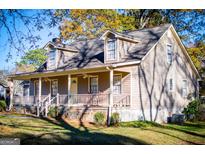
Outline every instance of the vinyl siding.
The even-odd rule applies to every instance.
[[[138,83],[135,89],[133,86],[133,99],[137,101],[137,109],[142,113],[140,113],[143,118],[147,120],[160,121],[165,121],[169,113],[173,114],[174,113],[180,113],[183,109],[188,103],[187,99],[182,98],[181,93],[182,83],[181,85],[183,79],[187,79],[188,85],[188,93],[194,93],[196,90],[196,76],[192,69],[190,64],[184,54],[178,43],[175,39],[171,32],[169,32],[169,35],[165,34],[159,41],[157,45],[151,50],[142,63],[138,66],[134,72],[136,73],[133,78],[134,81],[131,83],[135,84]],[[171,66],[168,65],[167,60],[167,56],[166,47],[167,43],[172,44],[173,48],[174,56],[174,60]],[[174,82],[174,91],[171,93],[167,91],[166,84],[169,78],[173,78]],[[178,63],[179,59],[181,59],[181,64]]]

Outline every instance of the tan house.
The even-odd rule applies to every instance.
[[[68,45],[62,44],[59,39],[54,39],[46,44],[44,48],[48,51],[48,58],[44,65],[34,72],[9,75],[12,80],[28,80],[29,84],[24,90],[24,96],[13,96],[14,104],[20,103],[24,105],[36,107],[37,115],[42,114],[46,116],[50,107],[55,106],[59,107],[68,117],[82,119],[92,121],[94,113],[99,111],[104,112],[109,118],[112,112],[118,112],[122,121],[144,120],[148,120],[160,122],[166,122],[168,116],[175,113],[180,113],[187,104],[190,98],[197,97],[198,93],[198,84],[197,79],[199,75],[184,46],[174,28],[170,23],[162,26],[152,28],[119,33],[108,30],[101,37],[88,40],[80,40]]]

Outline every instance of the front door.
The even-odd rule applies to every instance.
[[[71,78],[71,94],[77,94],[78,92],[78,82],[77,78]]]

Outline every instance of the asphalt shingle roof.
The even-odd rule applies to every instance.
[[[95,38],[95,39],[81,41],[77,41],[73,43],[69,44],[69,46],[71,46],[75,49],[79,51],[80,52],[66,62],[61,68],[69,68],[67,69],[77,68],[90,67],[98,65],[104,65],[104,53],[103,55],[104,47],[104,41],[99,38]],[[141,60],[147,53],[156,43],[166,31],[170,26],[172,24],[168,24],[161,26],[152,28],[137,30],[123,33],[123,35],[127,35],[138,39],[141,41],[131,48],[128,50],[129,56],[125,59],[122,60],[124,61],[132,61]]]
[[[79,68],[90,68],[98,66],[105,66],[104,59],[104,41],[99,38],[93,38],[95,39],[83,40],[74,42],[67,45],[67,46],[72,47],[72,49],[78,50],[79,52],[59,66],[57,69],[60,70],[69,70]],[[132,37],[138,39],[140,42],[133,46],[128,50],[128,54],[127,58],[125,58],[118,62],[125,62],[136,61],[136,60],[140,61],[147,53],[157,42],[166,31],[171,25],[172,24],[167,24],[157,27],[138,30],[130,31],[122,33],[123,36],[128,36],[129,38]],[[37,71],[38,72],[42,72],[46,71],[46,64],[42,65]]]

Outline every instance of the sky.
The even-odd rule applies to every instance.
[[[8,37],[8,33],[7,33],[5,28],[1,28],[0,31],[0,70],[12,70],[12,68],[14,68],[16,60],[17,61],[19,61],[22,55],[23,54],[19,55],[13,48],[9,47],[9,45],[7,42]],[[41,49],[47,42],[52,40],[52,38],[57,37],[59,36],[59,32],[58,27],[51,28],[51,29],[45,26],[41,31],[34,31],[33,34],[37,36],[38,35],[40,35],[41,39],[37,43]],[[19,23],[17,26],[18,30],[23,31],[24,31],[25,33],[26,29],[22,23]],[[9,51],[11,52],[12,58],[7,62],[6,60],[8,56]],[[35,10],[29,10],[25,12],[28,14],[35,13]],[[31,45],[27,42],[24,42],[26,46],[30,46]],[[48,35],[51,33],[52,31],[52,35]]]

